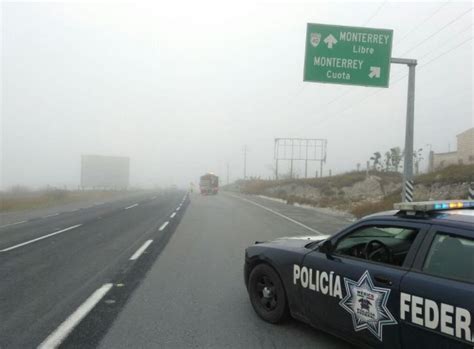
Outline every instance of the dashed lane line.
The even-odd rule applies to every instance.
[[[141,255],[146,249],[153,241],[153,240],[149,239],[151,240],[147,240],[131,257],[130,260],[134,260],[138,259]]]
[[[67,337],[72,331],[82,320],[108,292],[112,288],[113,284],[111,283],[107,283],[102,286],[98,289],[83,303],[53,332],[39,345],[38,349],[53,349],[58,347]]]
[[[169,223],[169,221],[167,221],[161,225],[159,229],[159,231],[163,231]]]

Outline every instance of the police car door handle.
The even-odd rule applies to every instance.
[[[391,286],[393,285],[392,281],[387,278],[383,277],[384,276],[375,275],[374,278],[377,282],[383,283],[388,285]]]

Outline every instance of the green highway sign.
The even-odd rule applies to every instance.
[[[393,34],[393,30],[318,24],[308,23],[307,27],[304,72],[304,81],[353,85],[380,87],[388,87],[390,72],[390,64]]]

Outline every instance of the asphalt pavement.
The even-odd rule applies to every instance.
[[[346,217],[288,205],[257,197],[223,194],[215,196],[202,196],[194,194],[183,218],[167,245],[125,305],[100,343],[100,348],[297,348],[350,348],[345,342],[294,320],[281,325],[272,325],[264,322],[254,313],[248,298],[243,279],[244,249],[256,240],[266,240],[284,236],[316,234],[332,234],[350,223]]]
[[[157,193],[146,192],[104,203],[41,215],[28,213],[29,218],[2,225],[0,231],[0,348],[34,348],[43,343],[47,348],[52,346],[46,340],[52,336],[60,343],[69,332],[68,326],[80,319],[78,309],[90,300],[90,296],[107,285],[114,285],[114,279],[128,271],[139,273],[131,267],[140,261],[142,255],[163,236],[178,224],[171,224],[182,216],[175,211],[182,205],[185,192],[170,191]]]

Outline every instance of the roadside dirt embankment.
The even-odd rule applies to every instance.
[[[368,175],[364,172],[352,172],[330,177],[303,179],[279,180],[255,180],[239,181],[227,189],[232,190],[237,190],[248,194],[263,195],[285,200],[289,204],[297,203],[319,207],[326,207],[347,212],[359,217],[378,211],[392,209],[394,202],[401,202],[402,175],[396,172],[387,172],[371,171]],[[415,177],[415,185],[414,200],[419,201],[432,200],[467,199],[469,185],[474,179],[474,165],[458,165],[448,167],[444,169]]]

